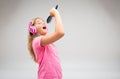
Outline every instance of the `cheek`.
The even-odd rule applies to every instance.
[[[46,27],[47,33],[48,31],[48,27]]]
[[[37,28],[40,30],[43,28],[39,27]]]
[[[41,31],[43,29],[39,26],[35,28],[37,28],[37,31]]]

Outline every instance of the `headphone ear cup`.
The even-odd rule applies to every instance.
[[[34,26],[30,26],[30,32],[33,34],[37,33],[36,32],[36,27]]]
[[[31,21],[28,26],[28,28],[30,32],[30,33],[34,34],[38,31],[37,30],[35,26],[31,26]]]

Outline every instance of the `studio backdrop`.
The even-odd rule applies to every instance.
[[[58,4],[59,5],[58,9],[60,13],[65,30],[65,36],[61,39],[59,41],[55,42],[55,46],[57,46],[59,52],[59,56],[60,58],[63,71],[63,79],[120,79],[120,0],[0,0],[0,79],[37,79],[37,70],[38,66],[32,59],[27,49],[27,39],[28,31],[27,24],[31,19],[36,17],[40,17],[46,22],[46,20],[49,15],[49,10],[53,7]],[[49,24],[46,23],[47,26],[49,30],[49,33],[53,33],[55,26],[54,18]]]

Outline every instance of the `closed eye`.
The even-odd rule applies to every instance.
[[[42,24],[40,23],[39,23],[37,24]]]

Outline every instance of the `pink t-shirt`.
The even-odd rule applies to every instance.
[[[57,52],[58,54],[57,49],[57,48],[51,44],[44,46],[40,46],[41,37],[39,36],[35,38],[34,37],[32,44],[33,49],[35,54],[37,63],[39,64],[38,71],[38,79],[62,79],[62,68],[61,67],[59,58]]]

